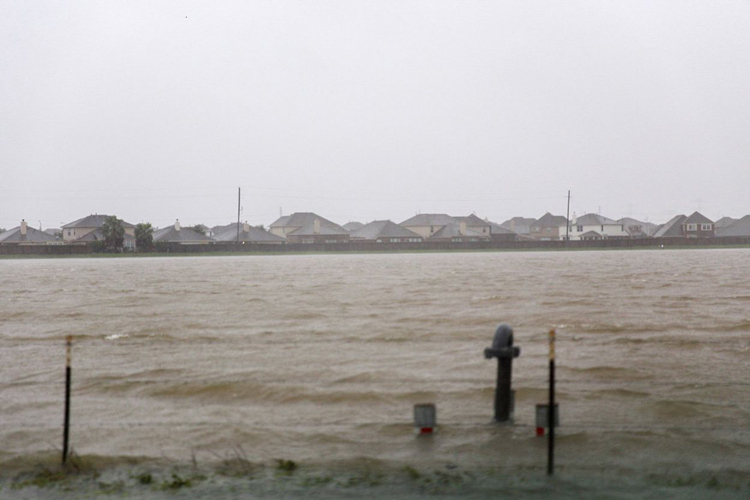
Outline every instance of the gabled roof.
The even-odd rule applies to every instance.
[[[188,228],[182,228],[178,230],[172,225],[158,230],[153,233],[153,241],[166,242],[204,242],[213,241],[211,238]]]
[[[490,226],[490,234],[516,234],[515,232],[507,228],[500,224],[490,221],[486,221]]]
[[[554,227],[567,226],[567,219],[563,216],[555,216],[548,212],[533,223],[532,226],[541,228]]]
[[[0,233],[0,243],[43,243],[56,241],[56,237],[45,232],[32,228],[27,225],[27,235],[22,235],[20,226],[11,229],[4,232]]]
[[[634,236],[638,236],[642,235],[651,236],[655,233],[658,228],[656,224],[640,221],[636,219],[628,217],[625,217],[618,220],[617,222],[625,226],[625,231]]]
[[[500,224],[507,229],[511,223],[525,225],[530,225],[537,221],[536,219],[517,216],[507,220]]]
[[[719,236],[750,236],[750,215],[746,215],[732,224],[719,230],[716,235]]]
[[[315,219],[320,220],[321,226],[330,226],[338,228],[341,228],[341,226],[314,213],[308,212],[298,212],[287,216],[282,216],[270,225],[269,227],[302,227],[314,223]]]
[[[284,242],[285,239],[258,227],[249,226],[249,231],[244,231],[244,223],[240,227],[240,234],[239,232],[240,241],[251,242]],[[214,235],[213,239],[217,241],[237,241],[237,223],[234,223],[227,226],[219,233]]]
[[[88,233],[82,237],[77,239],[76,241],[90,242],[93,241],[104,241],[105,239],[103,232],[100,228],[95,229],[95,230]],[[124,233],[124,240],[133,240],[136,238],[130,234]]]
[[[727,227],[738,221],[738,219],[730,218],[732,217],[727,217],[725,216],[718,220],[714,223],[714,228],[717,230]]]
[[[453,217],[454,222],[464,222],[470,227],[477,227],[490,226],[489,222],[480,218],[474,214],[467,216],[463,216]]]
[[[580,235],[580,238],[601,237],[601,234],[597,232],[592,230],[593,231],[588,231]]]
[[[459,223],[450,223],[445,226],[430,236],[430,239],[445,239],[457,237],[472,237],[484,239],[490,239],[489,235],[473,230],[467,227],[463,234],[461,234]]]
[[[351,237],[356,239],[371,240],[376,240],[383,237],[390,238],[416,238],[423,239],[420,235],[409,230],[388,220],[374,221],[365,225],[360,229],[352,233]]]
[[[703,215],[696,211],[683,222],[683,224],[713,224],[713,221],[712,221]]]
[[[351,232],[357,231],[358,230],[365,226],[365,224],[359,222],[353,221],[351,222],[347,222],[349,223],[343,225],[343,228]]]
[[[622,224],[614,220],[598,214],[590,213],[579,217],[575,221],[576,225],[586,226],[591,225],[591,226],[612,225],[620,225]]]
[[[98,228],[102,227],[105,221],[110,216],[105,214],[93,214],[77,220],[63,226],[63,229],[82,227],[83,228]],[[135,226],[127,222],[123,221],[121,225],[125,228],[134,228]]]
[[[678,237],[683,236],[682,229],[682,223],[688,218],[684,215],[677,215],[671,219],[666,223],[661,225],[653,235],[655,238],[662,237]]]
[[[320,229],[316,234],[315,229],[315,223],[313,221],[287,234],[289,236],[302,236],[325,235],[349,235],[349,232],[342,227],[328,221],[331,224],[325,225],[321,220]]]
[[[453,217],[446,214],[418,214],[399,224],[402,226],[408,227],[419,226],[444,226],[455,222]]]

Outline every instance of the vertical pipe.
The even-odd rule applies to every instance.
[[[240,233],[241,203],[241,187],[238,187],[238,205],[237,226],[237,230],[236,243],[239,244],[240,240]]]
[[[498,363],[497,380],[495,398],[495,422],[507,422],[510,418],[510,400],[511,388],[512,366],[512,357],[498,357]]]
[[[62,461],[63,465],[66,463],[68,455],[69,435],[70,411],[71,379],[71,359],[72,337],[73,336],[69,335],[66,338],[66,371],[65,394],[64,425],[63,442]]]
[[[549,396],[548,419],[548,427],[549,431],[548,438],[548,475],[553,475],[554,471],[554,450],[555,428],[555,352],[555,329],[551,329],[549,333]]]
[[[569,241],[570,220],[569,216],[570,200],[570,190],[568,190],[567,208],[566,219],[567,219],[566,226],[566,241]]]

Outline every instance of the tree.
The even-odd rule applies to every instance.
[[[153,246],[153,226],[149,223],[140,223],[136,225],[135,229],[136,247],[138,251],[148,251],[152,250]]]
[[[123,221],[115,216],[108,216],[105,220],[102,226],[102,231],[104,238],[104,246],[106,251],[121,251],[124,244],[124,237],[125,233],[123,225]]]
[[[208,230],[208,229],[205,225],[201,224],[197,224],[197,225],[187,227],[187,229],[190,229],[196,232],[205,236]]]

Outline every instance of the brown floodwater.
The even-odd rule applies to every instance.
[[[558,328],[557,373],[562,425],[558,431],[557,463],[561,471],[633,474],[750,471],[750,249],[707,250],[446,253],[0,260],[0,461],[19,460],[60,447],[64,389],[65,335],[74,335],[71,444],[79,454],[113,457],[155,457],[176,461],[227,456],[239,449],[251,461],[285,458],[321,466],[369,461],[399,465],[442,464],[545,470],[546,440],[534,437],[534,405],[547,399],[547,329]],[[511,323],[522,355],[514,362],[515,426],[491,425],[496,361],[483,358],[498,323]],[[439,431],[430,438],[416,438],[411,424],[413,404],[428,402],[437,404]]]

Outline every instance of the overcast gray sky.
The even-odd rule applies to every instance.
[[[235,220],[237,187],[243,188],[243,219],[268,225],[282,212],[314,211],[339,223],[387,218],[399,222],[420,211],[478,215],[499,221],[518,215],[537,218],[547,211],[565,215],[567,189],[573,192],[571,212],[599,212],[615,219],[626,215],[658,222],[699,209],[710,218],[750,214],[750,2],[746,1],[437,1],[127,1],[53,2],[4,0],[0,5],[0,226],[11,228],[24,218],[34,226],[55,227],[92,213],[115,214],[130,222],[220,224]]]

